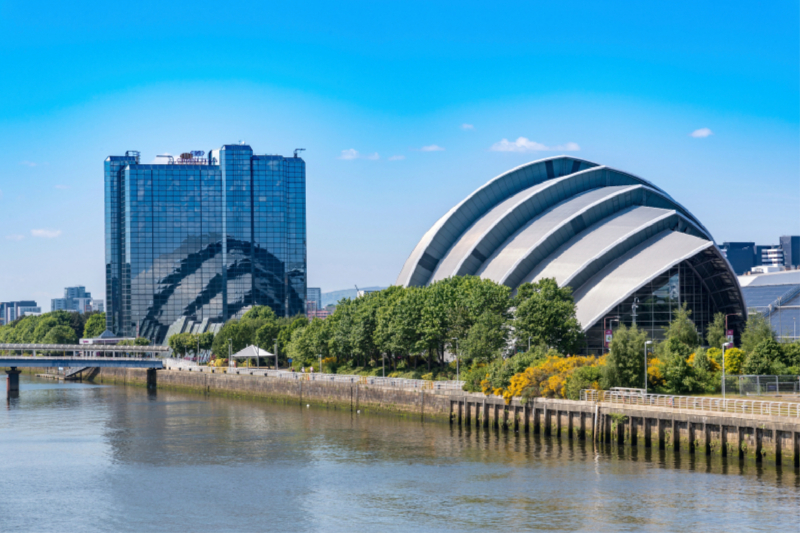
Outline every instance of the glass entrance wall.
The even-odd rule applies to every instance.
[[[586,332],[586,354],[599,355],[608,351],[604,344],[606,329],[616,330],[621,323],[629,327],[635,323],[637,327],[646,331],[649,339],[660,341],[664,339],[665,329],[672,320],[677,310],[685,303],[691,312],[690,317],[694,322],[704,342],[707,326],[718,309],[711,294],[690,264],[684,261],[661,274],[615,307],[601,320]],[[634,302],[638,305],[634,311]]]

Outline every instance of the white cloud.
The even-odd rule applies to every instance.
[[[528,139],[524,137],[520,137],[515,141],[511,142],[504,138],[490,147],[490,151],[509,152],[553,151],[579,151],[580,147],[577,143],[571,142],[561,145],[551,147]]]
[[[444,151],[446,149],[437,145],[433,144],[434,145],[423,146],[420,150],[424,152]]]
[[[394,155],[388,158],[389,161],[393,161],[404,160],[406,157],[403,155]]]
[[[372,154],[361,154],[356,150],[351,148],[351,149],[342,150],[341,154],[337,159],[347,160],[364,159],[371,160],[375,160],[379,159],[379,155],[377,152]]]
[[[37,229],[31,229],[31,235],[35,237],[46,238],[55,238],[61,235],[61,230]]]
[[[701,128],[694,131],[690,134],[691,137],[698,138],[705,138],[710,136],[713,135],[713,131],[708,128]]]
[[[460,127],[464,130],[473,130],[475,129],[474,125],[465,123]]]
[[[24,239],[24,235],[7,235],[6,238],[8,240],[12,240],[19,241],[23,239]]]
[[[70,189],[70,186],[61,184],[58,184],[54,186],[56,189],[62,190],[65,190]]]

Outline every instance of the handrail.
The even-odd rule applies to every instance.
[[[642,405],[672,409],[705,411],[742,414],[776,416],[800,418],[800,402],[776,402],[768,401],[685,396],[613,391],[601,391],[590,389],[583,389],[581,393],[581,400],[585,401],[631,405]]]

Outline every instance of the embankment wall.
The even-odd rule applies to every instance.
[[[185,370],[158,370],[104,368],[92,370],[86,378],[99,383],[122,383],[236,397],[261,398],[287,402],[306,403],[341,409],[385,412],[435,421],[447,422],[469,429],[528,432],[562,438],[592,441],[607,446],[649,447],[693,454],[716,455],[800,469],[800,419],[770,416],[673,409],[658,407],[537,398],[529,401],[514,400],[508,405],[500,398],[468,393],[437,394],[430,391],[408,390],[362,384],[280,379],[243,374],[196,372]]]

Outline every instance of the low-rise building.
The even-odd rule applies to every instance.
[[[8,324],[19,318],[28,315],[41,313],[41,309],[35,301],[18,301],[14,302],[4,302],[0,303],[0,325]]]

